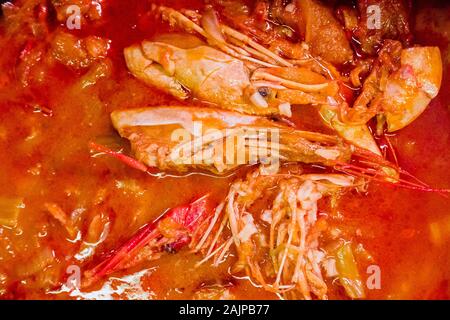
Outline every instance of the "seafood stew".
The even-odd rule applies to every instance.
[[[377,0],[332,1],[316,0],[159,0],[19,0],[2,2],[0,21],[0,192],[0,299],[450,299],[450,94],[449,53],[450,5],[437,1]]]

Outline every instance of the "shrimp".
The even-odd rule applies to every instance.
[[[217,174],[226,174],[243,165],[262,163],[268,167],[278,164],[282,161],[287,161],[320,164],[330,166],[337,162],[347,162],[352,154],[351,147],[335,136],[299,130],[290,127],[258,116],[246,115],[235,112],[211,108],[164,106],[116,111],[111,114],[112,121],[114,126],[121,136],[130,140],[132,148],[138,161],[150,167],[155,167],[164,171],[185,172],[191,170],[204,170]],[[141,169],[137,163],[128,161],[133,167]]]
[[[186,205],[177,207],[170,210],[154,221],[145,225],[140,229],[125,243],[114,250],[100,263],[85,271],[82,287],[88,287],[94,284],[102,278],[120,270],[134,266],[145,261],[157,259],[165,252],[170,253],[174,253],[184,247],[188,246],[193,247],[197,245],[205,229],[208,225],[213,216],[214,210],[209,195],[205,195]]]
[[[399,41],[387,40],[382,48],[371,72],[364,82],[361,93],[351,108],[347,105],[340,105],[339,118],[345,123],[357,125],[364,124],[376,115],[380,115],[385,119],[389,133],[402,129],[416,119],[426,108],[432,99],[438,94],[442,79],[442,63],[439,48],[435,47],[415,47],[404,49]]]
[[[230,174],[244,166],[261,164],[268,175],[277,173],[280,166],[286,163],[299,163],[324,166],[346,174],[403,188],[428,192],[449,193],[447,189],[437,189],[419,181],[403,169],[371,151],[348,144],[337,136],[299,130],[286,125],[260,116],[246,115],[221,109],[179,106],[160,106],[116,111],[111,114],[113,124],[120,135],[130,141],[135,158],[92,142],[88,143],[90,148],[94,153],[94,157],[106,154],[137,170],[157,176],[162,176],[167,173],[175,175],[206,172],[218,175]]]
[[[353,177],[341,174],[290,174],[262,175],[259,168],[248,174],[246,179],[234,181],[223,204],[223,214],[231,235],[223,240],[222,246],[212,241],[211,246],[218,248],[205,258],[200,264],[212,258],[217,265],[223,259],[232,244],[238,253],[238,260],[230,271],[237,276],[243,272],[254,282],[267,290],[285,297],[308,299],[314,298],[327,299],[327,285],[323,276],[323,265],[326,252],[319,247],[319,238],[326,227],[326,221],[318,216],[318,203],[319,199],[341,192],[345,189],[355,187],[359,182]],[[256,212],[251,208],[260,199],[269,199],[269,205]]]
[[[312,55],[306,43],[292,43],[284,39],[273,39],[279,49],[268,49],[246,35],[220,22],[215,12],[210,9],[201,15],[191,11],[179,11],[161,6],[156,6],[152,9],[173,26],[193,34],[169,34],[125,48],[124,53],[127,66],[134,76],[148,84],[168,93],[181,100],[192,98],[217,105],[219,107],[248,114],[265,115],[280,115],[288,117],[292,116],[292,105],[306,105],[319,107],[325,123],[335,130],[343,138],[359,147],[365,148],[377,154],[382,154],[366,125],[348,125],[335,119],[331,121],[329,116],[336,113],[337,105],[344,103],[340,90],[340,85],[344,80],[334,66],[319,57]],[[281,57],[280,53],[288,58]]]
[[[261,45],[244,34],[226,25],[220,23],[216,14],[212,9],[208,9],[201,15],[190,11],[182,12],[162,6],[155,6],[154,10],[172,25],[177,26],[185,31],[193,31],[197,37],[190,35],[180,42],[179,35],[167,35],[126,48],[124,53],[128,68],[136,77],[149,84],[168,92],[182,100],[192,97],[229,109],[245,113],[263,115],[290,113],[290,104],[309,104],[316,105],[326,103],[328,96],[336,96],[338,89],[337,83],[321,74],[327,71],[321,64],[308,53],[307,45],[301,46],[295,51],[296,61],[289,61]]]
[[[246,62],[203,43],[197,46],[185,48],[173,44],[175,36],[165,36],[162,41],[144,41],[140,44],[130,46],[124,50],[127,66],[134,76],[148,84],[167,92],[181,100],[185,100],[191,97],[217,105],[224,108],[249,114],[267,115],[284,113],[290,114],[290,104],[304,105],[308,104],[315,105],[327,103],[327,96],[336,95],[338,90],[336,83],[305,67],[292,67],[288,69],[276,66],[255,68],[254,64]],[[288,111],[282,109],[289,104]],[[193,40],[197,44],[199,39]]]

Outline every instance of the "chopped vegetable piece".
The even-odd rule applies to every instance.
[[[0,197],[0,225],[5,227],[9,227],[11,228],[16,226],[20,209],[23,209],[25,206],[23,202],[23,198],[15,197],[17,198],[10,198]]]
[[[337,250],[336,255],[336,267],[338,272],[341,285],[343,286],[348,296],[354,299],[361,299],[365,297],[365,294],[363,285],[352,250],[350,243],[345,243]]]

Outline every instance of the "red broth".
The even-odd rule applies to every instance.
[[[108,55],[113,65],[112,75],[89,88],[80,89],[78,81],[82,75],[56,64],[43,67],[44,78],[24,87],[16,76],[16,67],[22,47],[21,39],[5,39],[5,21],[0,21],[0,69],[0,198],[22,198],[23,204],[15,228],[0,227],[0,297],[18,299],[60,299],[77,297],[61,289],[68,276],[67,267],[78,262],[72,258],[80,249],[80,244],[75,245],[61,225],[46,210],[45,203],[57,203],[65,213],[80,214],[83,218],[78,231],[85,235],[93,218],[99,213],[109,225],[109,235],[97,248],[92,263],[125,241],[144,224],[154,219],[166,210],[188,202],[194,198],[209,192],[217,203],[222,200],[235,176],[224,178],[201,175],[159,179],[129,168],[114,159],[106,157],[92,157],[88,147],[89,141],[120,140],[111,125],[109,114],[114,110],[148,106],[183,104],[170,96],[144,85],[130,75],[126,68],[122,52],[124,47],[167,31],[167,26],[148,15],[149,2],[138,0],[107,0],[101,24],[73,32],[78,36],[97,35],[111,40],[111,48]],[[368,299],[448,299],[450,294],[450,200],[439,194],[401,189],[390,185],[373,182],[366,194],[347,193],[337,209],[343,216],[343,227],[355,231],[355,241],[363,245],[381,271],[381,289],[366,290]],[[252,285],[248,279],[237,279],[228,273],[234,257],[217,267],[206,264],[196,268],[200,256],[181,251],[115,275],[115,280],[109,280],[110,286],[105,287],[106,279],[87,292],[77,295],[86,298],[105,297],[131,299],[136,296],[160,299],[190,299],[202,284],[217,283],[227,286],[237,299],[272,299],[276,296]],[[440,46],[445,66],[443,84],[439,95],[415,122],[389,138],[396,152],[401,167],[416,177],[437,188],[450,188],[450,95],[450,87],[448,31],[419,21],[416,25],[416,43]],[[315,128],[316,114],[308,109],[296,109],[293,119],[298,128]],[[182,0],[163,1],[167,6],[201,8],[202,1]],[[429,18],[450,23],[449,5],[442,10],[433,11]],[[343,292],[339,288],[330,290],[330,298],[345,299]],[[413,12],[417,17],[425,10],[434,10],[421,5]],[[369,276],[364,267],[360,271],[364,282]],[[141,280],[129,284],[133,275]]]

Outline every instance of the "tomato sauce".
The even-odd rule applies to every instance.
[[[0,227],[0,298],[28,299],[103,298],[123,298],[144,297],[156,299],[190,299],[201,285],[218,284],[230,287],[234,297],[244,299],[277,299],[276,295],[253,286],[249,280],[232,277],[229,272],[233,256],[216,268],[207,264],[195,267],[201,257],[182,250],[115,275],[113,279],[105,280],[86,292],[71,294],[61,286],[70,274],[67,268],[71,265],[93,265],[100,258],[126,240],[143,225],[161,215],[166,210],[186,203],[208,192],[218,204],[227,193],[229,185],[242,171],[227,178],[196,174],[183,177],[154,177],[129,168],[112,158],[92,155],[88,147],[89,141],[109,141],[129,151],[127,142],[120,139],[112,127],[109,115],[114,110],[149,106],[191,104],[196,102],[181,102],[168,95],[145,85],[130,75],[124,63],[123,48],[168,30],[166,24],[161,23],[148,14],[151,2],[138,0],[107,0],[101,23],[72,32],[76,36],[96,35],[111,40],[108,55],[112,62],[112,75],[99,80],[94,86],[82,87],[80,81],[82,74],[57,64],[44,65],[40,81],[37,73],[26,87],[20,83],[16,71],[24,41],[5,38],[5,21],[0,22],[0,156],[0,197],[24,199],[15,227]],[[342,217],[342,228],[355,231],[355,238],[373,257],[373,262],[381,269],[381,288],[367,291],[368,299],[413,299],[450,298],[450,202],[447,196],[436,193],[401,189],[391,185],[373,182],[364,194],[351,192],[344,195],[338,209]],[[429,37],[423,26],[416,25],[416,43],[440,46],[445,68],[443,83],[439,95],[415,122],[389,137],[402,168],[419,179],[436,188],[450,188],[450,111],[449,101],[450,83],[448,39],[440,35],[441,30],[433,30],[433,37]],[[109,229],[107,237],[94,249],[95,253],[85,260],[71,258],[80,252],[80,246],[46,210],[45,203],[57,203],[67,215],[80,215],[79,234],[86,234],[93,219],[99,214]],[[299,129],[325,130],[316,124],[317,116],[311,109],[301,108],[294,111],[293,121]],[[175,8],[200,8],[204,2],[195,0],[175,1],[156,1]],[[346,298],[340,290],[331,290],[330,298]],[[365,272],[366,266],[359,266],[364,282],[370,274]]]

